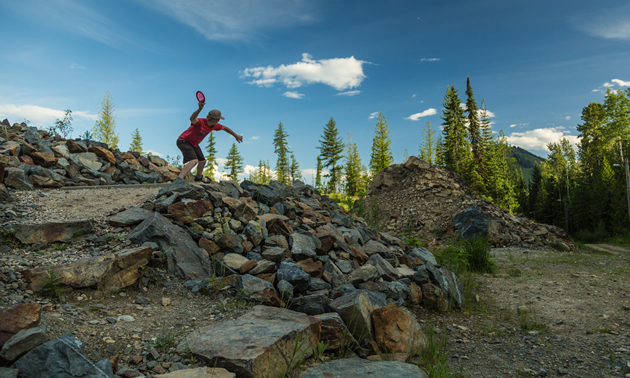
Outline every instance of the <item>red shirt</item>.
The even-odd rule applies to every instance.
[[[190,127],[179,136],[178,140],[185,140],[191,143],[192,146],[197,147],[203,140],[211,131],[215,131],[222,130],[222,125],[217,123],[214,127],[207,124],[207,118],[198,118],[198,122],[190,125]]]

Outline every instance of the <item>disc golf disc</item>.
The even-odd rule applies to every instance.
[[[199,102],[205,102],[205,98],[204,94],[200,91],[197,91],[196,93],[196,97]]]

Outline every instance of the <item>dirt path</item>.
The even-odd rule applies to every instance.
[[[599,251],[608,252],[617,255],[625,253],[626,254],[630,255],[630,248],[629,248],[618,246],[603,244],[586,244],[586,246],[595,249]]]
[[[480,301],[469,306],[462,312],[454,312],[445,316],[421,311],[418,317],[447,333],[451,368],[463,370],[465,376],[502,377],[535,376],[560,376],[589,377],[630,376],[630,366],[626,372],[611,372],[607,367],[616,362],[630,359],[630,255],[558,252],[553,250],[539,251],[511,248],[493,249],[493,256],[499,268],[498,273],[464,277],[469,283],[477,282]]]

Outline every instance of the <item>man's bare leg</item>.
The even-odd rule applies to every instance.
[[[198,161],[197,168],[197,176],[201,176],[203,175],[203,171],[206,163],[206,160],[200,160],[202,161]]]
[[[180,172],[179,177],[183,179],[185,178],[185,177],[193,168],[198,162],[198,160],[192,160],[187,163],[184,166]]]

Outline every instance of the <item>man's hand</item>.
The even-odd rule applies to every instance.
[[[242,143],[243,138],[242,135],[236,135],[235,138],[239,143]]]
[[[198,103],[199,109],[199,110],[203,109],[204,105],[205,107],[205,102],[200,102]]]

